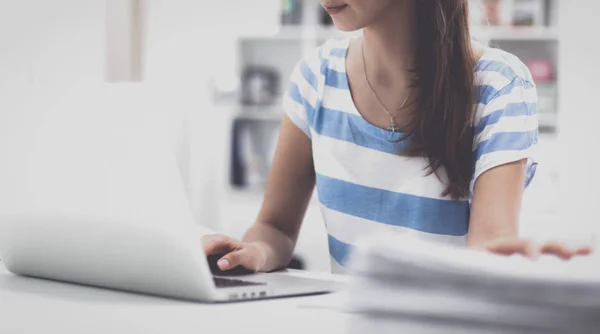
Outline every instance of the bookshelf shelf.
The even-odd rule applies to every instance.
[[[283,110],[280,102],[279,104],[264,106],[247,106],[243,105],[236,107],[236,109],[233,116],[235,120],[252,121],[267,121],[278,122],[282,120],[283,114]]]

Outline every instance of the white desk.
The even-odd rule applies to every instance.
[[[343,304],[345,296],[333,294],[317,296],[225,304],[205,304],[161,298],[23,277],[14,276],[6,271],[0,262],[0,334],[27,334],[31,333],[56,334],[111,334],[115,333],[136,334],[202,334],[206,333],[315,334],[360,334],[367,333],[390,334],[402,333],[435,334],[498,334],[549,333],[544,331],[528,331],[522,328],[492,327],[475,323],[467,324],[449,322],[421,321],[417,318],[404,317],[390,318],[364,317],[334,310]],[[316,276],[304,273],[293,273],[312,277]]]
[[[30,278],[13,276],[0,264],[0,334],[23,333],[59,333],[63,334],[78,333],[103,334],[116,333],[139,334],[156,333],[183,334],[220,333],[275,333],[279,334],[298,333],[346,333],[347,315],[335,311],[317,307],[321,302],[325,303],[333,297],[328,295],[215,305],[195,303],[120,292]]]

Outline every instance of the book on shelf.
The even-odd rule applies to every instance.
[[[281,0],[281,25],[301,25],[303,22],[303,6],[304,8],[303,0]]]
[[[546,14],[549,8],[546,7],[547,2],[543,0],[470,0],[471,16],[471,20],[474,26],[494,26],[533,27],[546,26]]]

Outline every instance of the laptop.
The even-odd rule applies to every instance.
[[[339,282],[306,278],[282,272],[236,275],[213,275],[200,240],[205,231],[195,222],[182,179],[182,175],[168,132],[163,128],[175,111],[172,103],[158,100],[146,89],[134,89],[121,86],[100,85],[91,87],[78,87],[39,95],[28,93],[26,98],[19,99],[1,112],[0,141],[0,260],[14,274],[112,289],[205,302],[220,302],[326,293],[341,289]]]

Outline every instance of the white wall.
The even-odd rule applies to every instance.
[[[229,118],[231,110],[213,108],[207,101],[207,84],[211,76],[218,74],[219,84],[225,86],[235,84],[237,51],[235,40],[237,35],[274,32],[278,24],[278,0],[242,0],[220,1],[184,0],[142,0],[145,17],[143,77],[146,83],[163,85],[165,90],[153,90],[174,100],[173,105],[182,105],[180,99],[184,98],[186,107],[163,111],[170,114],[169,126],[180,135],[174,139],[192,208],[199,223],[214,229],[220,229],[223,222],[234,232],[252,223],[259,204],[251,194],[240,206],[228,201],[228,189]],[[65,96],[65,92],[73,86],[104,83],[106,71],[106,0],[0,0],[0,115],[11,112],[10,104],[31,98],[31,91],[36,91],[37,106],[44,105],[57,96]],[[304,226],[298,247],[309,259],[309,269],[327,270],[329,263],[324,229],[315,208],[307,214],[307,219],[315,222]],[[223,211],[240,213],[237,218],[225,221],[220,217]],[[86,97],[74,96],[71,105],[79,104],[86,109]]]
[[[104,2],[96,0],[54,0],[50,1],[32,0],[0,0],[0,90],[7,85],[13,85],[17,82],[22,83],[60,83],[72,80],[101,80],[103,73],[103,36]]]
[[[275,29],[278,21],[277,6],[272,5],[278,0],[244,0],[222,1],[174,0],[145,0],[147,12],[147,29],[145,78],[149,79],[164,78],[191,80],[204,70],[212,74],[235,74],[234,66],[236,54],[235,39],[240,33],[262,32]]]
[[[561,164],[561,222],[566,233],[572,231],[581,235],[589,235],[593,233],[600,237],[600,217],[598,209],[600,205],[600,127],[600,103],[598,98],[600,94],[600,46],[596,35],[600,30],[598,18],[600,11],[600,2],[595,0],[580,0],[578,1],[560,1],[560,52],[559,56],[560,94],[560,105],[559,136]]]
[[[102,80],[104,76],[105,56],[105,0],[0,0],[0,88],[20,74],[28,73],[27,82],[64,82],[68,80]],[[190,78],[196,76],[202,68],[208,65],[210,69],[230,70],[221,65],[233,60],[233,37],[242,32],[272,30],[276,23],[275,0],[234,1],[158,0],[142,0],[143,7],[147,10],[147,28],[145,76],[149,78]]]
[[[218,73],[220,78],[231,81],[235,76],[235,38],[239,33],[265,32],[277,25],[277,0],[232,1],[164,0],[141,0],[145,23],[143,67],[143,77],[146,82],[159,83],[166,87],[164,94],[173,94],[172,98],[185,98],[186,110],[169,110],[173,119],[170,126],[181,127],[177,148],[187,184],[187,190],[199,220],[211,227],[218,228],[218,216],[214,209],[218,200],[215,189],[224,187],[226,173],[225,156],[228,152],[227,140],[229,125],[224,114],[207,104],[207,86],[210,76]],[[2,96],[15,96],[36,85],[36,91],[45,91],[47,99],[51,90],[59,91],[73,85],[104,82],[106,72],[106,0],[0,0],[0,109],[4,107],[3,112],[9,112]],[[84,108],[86,101],[79,101]]]
[[[10,103],[20,103],[14,96],[21,96],[25,99],[32,99],[35,91],[35,99],[45,99],[50,104],[53,96],[57,98],[72,85],[82,85],[105,82],[106,49],[105,41],[106,23],[106,2],[102,0],[0,0],[0,109],[4,113],[11,113]],[[178,90],[177,82],[184,76],[188,78],[206,82],[206,78],[201,79],[200,70],[188,71],[196,64],[206,64],[200,59],[194,61],[190,55],[199,56],[196,40],[201,44],[202,38],[185,40],[188,43],[179,43],[163,30],[172,31],[178,27],[177,22],[183,12],[195,13],[180,2],[160,8],[151,5],[159,4],[161,0],[150,0],[148,6],[154,20],[149,20],[149,52],[154,51],[146,69],[155,82],[167,76],[172,82],[166,83],[171,89]],[[188,190],[195,200],[201,200],[196,192],[204,178],[199,175],[208,173],[206,166],[211,166],[210,152],[194,144],[190,134],[200,131],[189,127],[179,139],[180,161],[189,163],[184,168],[189,180],[197,183],[189,186]],[[172,114],[172,122],[165,126],[180,127],[194,125],[195,113],[209,114],[202,102],[206,94],[205,87],[198,85],[194,87],[188,83],[178,87],[186,87],[197,94],[188,94],[190,108],[164,111]],[[167,8],[178,8],[179,12],[172,16],[170,21],[160,19],[169,14]],[[86,100],[74,95],[72,99],[86,109]],[[172,71],[175,63],[180,71]],[[192,150],[202,151],[197,156]],[[206,18],[210,11],[203,11]],[[188,7],[194,3],[187,1]],[[187,59],[178,55],[188,55]],[[166,89],[163,94],[171,94]],[[190,31],[194,27],[186,26]],[[196,213],[199,208],[194,206]]]
[[[144,64],[144,80],[175,86],[186,92],[195,108],[195,112],[189,113],[185,122],[187,138],[183,139],[189,146],[182,148],[188,152],[187,161],[183,165],[187,166],[188,191],[196,215],[203,225],[216,229],[223,228],[220,209],[237,210],[229,205],[218,205],[225,200],[225,189],[228,185],[228,164],[230,125],[229,110],[219,109],[204,103],[208,82],[214,78],[218,79],[218,85],[235,85],[237,75],[236,62],[236,37],[242,33],[267,31],[277,25],[277,11],[269,11],[278,0],[257,0],[253,1],[237,0],[224,2],[216,1],[178,0],[144,0],[146,22]],[[247,217],[249,223],[256,217]]]

